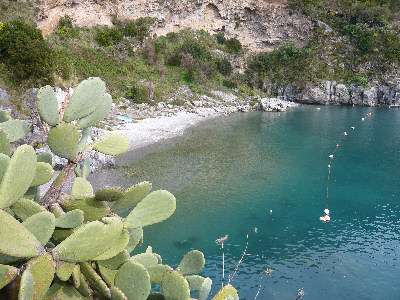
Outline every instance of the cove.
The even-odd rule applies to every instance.
[[[241,299],[254,299],[262,272],[268,268],[275,270],[272,274],[264,276],[260,293],[257,299],[296,299],[298,289],[303,288],[307,299],[399,299],[400,215],[400,109],[356,107],[322,107],[309,106],[296,108],[282,113],[267,113],[255,112],[218,118],[199,127],[188,136],[134,161],[127,167],[94,174],[94,186],[107,184],[127,187],[144,180],[151,181],[155,189],[167,189],[177,197],[177,210],[169,220],[144,228],[144,245],[137,250],[142,253],[149,244],[162,256],[164,263],[176,267],[182,257],[191,249],[198,249],[205,254],[206,266],[200,275],[212,277],[214,295],[221,286],[222,272],[222,251],[214,241],[228,233],[229,237],[225,244],[225,281],[234,268],[245,246],[247,232],[257,226],[258,234],[250,233],[248,255],[231,283],[237,288]],[[349,131],[351,126],[356,126],[344,140],[335,154],[332,164],[329,194],[330,223],[324,224],[318,221],[325,207],[328,157],[345,130]],[[360,122],[368,112],[372,113],[372,117]]]

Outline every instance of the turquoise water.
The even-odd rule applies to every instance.
[[[212,278],[214,295],[221,285],[222,273],[222,251],[214,241],[228,233],[229,237],[225,245],[225,273],[232,272],[245,246],[247,232],[257,226],[258,234],[250,233],[248,253],[255,255],[247,256],[231,283],[237,288],[241,299],[254,299],[263,270],[269,268],[275,270],[272,274],[264,276],[258,299],[296,299],[298,289],[304,288],[306,299],[400,299],[400,220],[400,159],[400,110],[378,108],[323,107],[318,111],[315,107],[293,109],[284,113],[264,113],[258,112],[221,117],[203,126],[172,146],[134,161],[129,168],[130,177],[114,171],[107,179],[126,187],[143,180],[151,180],[155,187],[171,190],[177,198],[177,210],[168,221],[145,228],[145,243],[140,251],[150,244],[155,252],[161,254],[165,263],[176,266],[185,253],[192,249],[203,250],[207,263],[202,274]],[[318,220],[325,207],[328,158],[344,130],[350,132],[336,152],[332,166],[329,203],[331,222],[325,225]],[[373,116],[361,124],[361,118],[371,111]]]

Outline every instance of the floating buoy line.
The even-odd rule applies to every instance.
[[[327,223],[331,220],[329,213],[330,213],[328,205],[329,205],[329,191],[330,175],[332,166],[332,162],[334,157],[335,152],[338,150],[340,145],[348,134],[345,130],[342,135],[331,154],[329,155],[328,174],[327,179],[326,200],[326,206],[324,210],[324,215],[319,218],[322,222]],[[369,112],[366,116],[361,118],[361,122],[364,122],[366,118],[371,117],[371,112]],[[353,131],[355,130],[355,126],[351,126],[350,128],[352,132]]]

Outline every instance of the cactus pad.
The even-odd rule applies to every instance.
[[[84,214],[82,210],[76,209],[71,211],[67,213],[60,216],[56,219],[56,224],[55,222],[56,227],[61,228],[74,228],[82,224],[84,220]]]
[[[55,271],[56,274],[59,279],[63,281],[67,281],[70,277],[76,265],[72,263],[65,262],[61,262],[61,263]]]
[[[128,230],[124,229],[119,237],[109,249],[103,253],[93,259],[94,260],[106,260],[111,258],[115,256],[124,250],[129,241],[129,234]]]
[[[151,282],[158,284],[160,284],[162,283],[162,279],[166,271],[173,271],[173,270],[170,266],[161,264],[155,264],[157,265],[153,265],[147,268],[147,270],[150,276]]]
[[[205,278],[201,287],[199,291],[199,300],[207,300],[209,294],[211,290],[212,284],[212,280],[208,277],[206,278]]]
[[[182,275],[194,274],[200,272],[203,268],[205,264],[205,260],[204,255],[203,253],[197,250],[192,250],[185,255],[178,266],[177,269]]]
[[[101,265],[109,269],[114,270],[118,270],[120,267],[121,266],[128,261],[130,256],[129,255],[126,251],[123,251],[111,258],[106,260],[98,261],[98,265]]]
[[[103,279],[107,284],[107,285],[111,287],[114,286],[114,282],[116,274],[119,271],[117,270],[113,270],[103,267],[105,266],[99,265],[98,264],[98,269],[100,274]]]
[[[176,206],[176,199],[170,192],[162,190],[158,190],[153,192],[148,195],[140,202],[137,205],[126,218],[124,224],[126,228],[135,228],[142,227],[156,223],[160,222],[170,217],[175,210]]]
[[[73,262],[79,262],[91,260],[108,250],[117,240],[121,234],[123,229],[121,221],[115,218],[106,218],[109,219],[116,219],[112,221],[108,220],[108,225],[98,221],[91,222],[79,228],[72,234],[63,241],[55,248],[52,251],[55,259]]]
[[[54,172],[54,171],[51,165],[47,163],[43,162],[38,162],[36,168],[35,175],[32,181],[31,186],[38,186],[48,182],[49,181],[53,178]]]
[[[9,111],[4,110],[0,110],[0,123],[2,123],[8,121],[12,119],[8,112]]]
[[[157,256],[156,256],[152,253],[141,253],[136,255],[135,255],[130,258],[130,261],[133,262],[142,264],[146,269],[151,266],[158,264],[158,261]]]
[[[20,284],[18,296],[18,300],[33,300],[34,298],[34,279],[29,269],[27,269],[22,273]]]
[[[55,127],[51,128],[48,134],[48,144],[52,152],[58,156],[71,160],[74,159],[78,152],[79,133],[75,126],[71,124],[67,123],[61,123]]]
[[[229,299],[226,297],[232,297],[232,299],[237,300],[239,300],[239,298],[236,290],[232,285],[228,284],[221,289],[219,291],[212,299],[213,300],[222,300]]]
[[[89,263],[85,262],[81,263],[80,264],[81,272],[89,282],[90,286],[94,289],[101,295],[104,297],[109,298],[111,297],[111,293],[110,290],[107,285],[91,266]]]
[[[158,293],[158,292],[156,293],[152,293],[148,296],[147,300],[165,300],[165,298],[163,294],[162,293]]]
[[[108,188],[103,188],[96,191],[95,196],[96,200],[101,201],[113,202],[118,200],[122,198],[124,196],[124,192],[118,187],[106,187]]]
[[[30,131],[30,127],[29,123],[23,120],[9,120],[0,124],[0,129],[6,133],[7,135],[7,140],[12,143],[24,138],[25,138]]]
[[[166,271],[162,279],[162,292],[166,300],[173,300],[177,299],[182,300],[190,300],[190,292],[189,285],[185,278],[182,275],[175,271]]]
[[[48,85],[39,89],[37,96],[37,109],[39,114],[43,121],[44,121],[51,126],[57,125],[59,118],[58,103],[56,95],[52,87]]]
[[[93,149],[102,153],[109,155],[113,155],[113,156],[121,154],[127,150],[129,146],[129,142],[128,138],[120,134],[115,133],[111,133],[103,137],[102,138],[101,140],[97,142],[93,145]]]
[[[40,197],[40,191],[39,187],[30,187],[27,191],[23,196],[25,198],[29,200],[38,201],[39,201]]]
[[[77,209],[81,209],[84,213],[84,219],[87,221],[92,221],[99,220],[107,215],[110,211],[110,207],[104,203],[97,200],[91,197],[85,196],[76,196],[72,197],[68,197],[62,202],[60,204],[65,210],[70,211]]]
[[[8,156],[10,153],[10,142],[8,141],[7,134],[2,130],[0,130],[0,153],[2,153]]]
[[[43,247],[33,234],[26,229],[23,225],[7,213],[0,209],[0,253],[10,256],[19,257],[26,257],[26,258],[38,256]]]
[[[10,157],[2,153],[0,153],[0,182],[6,171],[10,160]]]
[[[148,273],[143,265],[132,262],[128,262],[121,266],[121,267],[118,271],[115,278],[115,286],[119,288],[126,296],[129,299],[142,300],[146,300],[148,295],[150,294],[151,285],[150,282],[150,277]]]
[[[82,176],[83,178],[87,178],[87,177],[90,173],[90,157],[85,157],[82,163]]]
[[[112,107],[112,98],[110,94],[106,93],[102,96],[100,105],[90,114],[84,117],[78,121],[78,126],[81,128],[87,128],[92,126],[98,123],[105,118]]]
[[[75,265],[75,266],[72,273],[72,280],[76,288],[79,288],[81,283],[81,278],[80,265]]]
[[[51,255],[45,254],[38,257],[32,259],[28,261],[28,267],[34,279],[34,299],[40,299],[43,297],[53,281],[55,270],[53,263],[53,259]]]
[[[145,181],[137,184],[131,187],[125,191],[125,193],[124,197],[120,199],[113,204],[112,209],[114,211],[121,211],[128,208],[135,206],[138,203],[145,198],[146,195],[150,192],[152,188],[152,184],[149,182]]]
[[[35,214],[46,211],[42,206],[35,202],[31,200],[25,198],[21,198],[11,206],[11,210],[14,212],[17,217],[24,221],[25,220]]]
[[[204,277],[197,275],[192,275],[190,276],[186,276],[185,278],[188,282],[190,290],[200,290],[201,287],[205,279]]]
[[[111,300],[128,300],[128,299],[122,291],[118,288],[114,286],[111,289]]]
[[[25,228],[29,230],[43,246],[46,245],[53,233],[55,228],[55,217],[51,212],[45,211],[36,214],[26,219],[22,224]]]
[[[44,162],[49,164],[52,165],[52,155],[50,153],[46,152],[42,152],[38,154],[37,155],[37,162]]]
[[[45,294],[42,299],[47,300],[57,299],[55,298],[59,293],[66,285],[65,283],[59,280],[55,280],[55,281],[50,287]]]
[[[74,180],[73,185],[72,183],[71,195],[75,196],[80,195],[93,195],[93,188],[90,182],[83,177],[76,177]]]
[[[82,81],[79,85],[78,85],[70,99],[63,118],[65,122],[70,122],[74,120],[80,119],[92,113],[100,104],[102,100],[103,95],[105,91],[105,84],[100,78],[96,77],[92,77]]]
[[[90,129],[91,128],[84,128],[82,131],[82,135],[78,143],[78,152],[84,152],[88,150],[87,148],[88,148],[87,142],[89,137]]]
[[[77,289],[81,295],[83,295],[85,297],[90,297],[92,294],[92,290],[89,286],[86,279],[82,273],[80,271],[80,276],[79,274],[80,280],[80,284],[78,288],[77,286]]]
[[[74,232],[74,230],[72,229],[57,229],[57,227],[54,231],[53,236],[54,239],[59,242],[64,240]]]
[[[11,266],[5,265],[1,265],[0,263],[0,290],[9,283],[14,280],[18,273],[18,269]]]
[[[34,149],[28,145],[23,145],[18,147],[11,158],[6,171],[2,179],[0,186],[0,208],[5,208],[10,206],[23,196],[30,186],[35,174],[36,164],[36,155]]]
[[[125,248],[128,252],[132,252],[135,248],[137,248],[139,244],[143,241],[143,230],[140,226],[139,228],[135,228],[129,229],[130,239],[128,244]]]

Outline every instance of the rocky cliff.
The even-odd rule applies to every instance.
[[[300,46],[304,46],[312,34],[313,25],[310,19],[287,9],[285,0],[158,0],[119,0],[111,1],[91,0],[87,1],[81,0],[39,0],[40,18],[38,25],[46,35],[50,33],[56,26],[60,17],[69,14],[78,26],[112,25],[111,21],[113,16],[123,19],[134,19],[142,17],[151,17],[157,19],[151,33],[154,37],[188,28],[199,30],[205,30],[211,33],[224,31],[227,38],[236,37],[251,51],[267,51],[286,42],[295,42]]]

